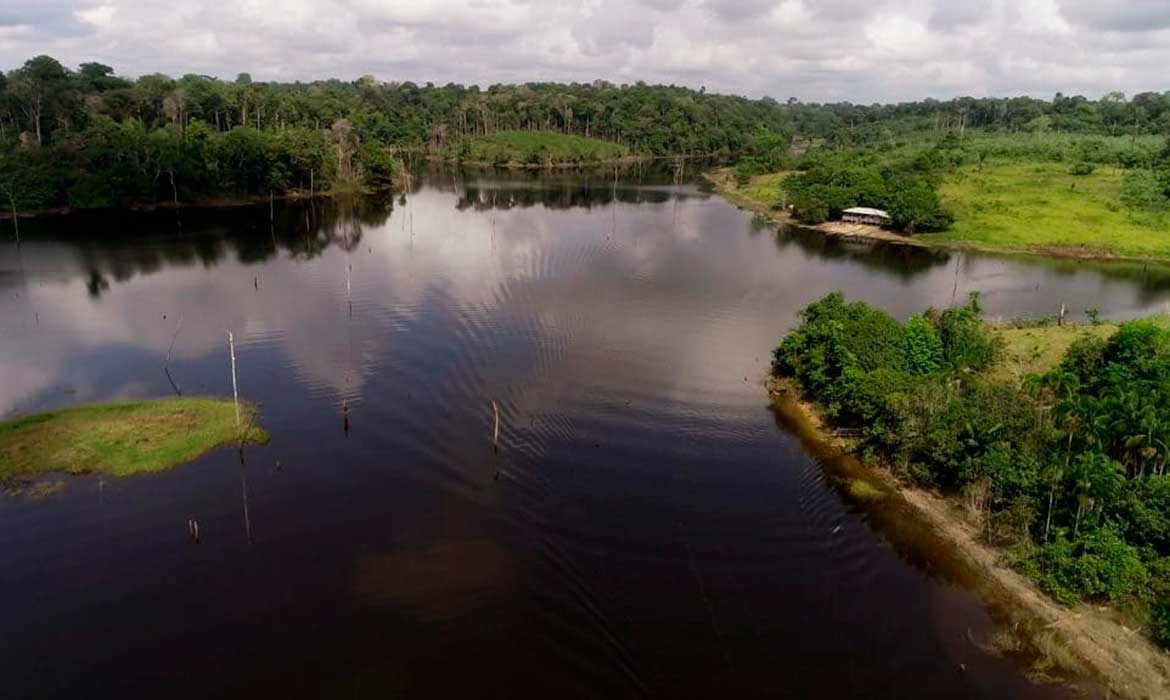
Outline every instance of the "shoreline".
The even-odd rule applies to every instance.
[[[515,171],[523,170],[534,171],[550,171],[584,169],[606,166],[627,165],[663,160],[671,161],[710,160],[721,156],[716,153],[698,154],[670,155],[631,154],[615,158],[581,162],[561,161],[546,163],[531,163],[524,161],[511,160],[503,163],[490,161],[467,160],[440,154],[432,154],[425,157],[426,161],[456,166],[467,166],[479,168],[492,168]]]
[[[1016,256],[1020,255],[1056,259],[1108,262],[1140,263],[1170,266],[1170,257],[1125,256],[1101,249],[1088,249],[1078,246],[1047,245],[1028,248],[989,245],[969,242],[926,240],[903,235],[874,226],[836,221],[819,224],[808,224],[797,221],[786,211],[776,210],[764,203],[741,194],[732,184],[729,170],[725,168],[703,173],[703,178],[707,180],[718,194],[739,208],[754,212],[780,225],[818,232],[827,236],[856,241],[875,241],[898,245],[959,252],[964,251]]]
[[[630,155],[614,158],[583,162],[558,161],[547,163],[531,163],[523,161],[510,160],[504,163],[489,161],[463,160],[456,157],[450,157],[439,155],[429,155],[426,160],[456,166],[469,166],[479,168],[495,168],[513,171],[525,170],[532,171],[548,171],[582,169],[597,167],[617,165],[628,165],[653,160],[655,156]]]
[[[1050,667],[1061,671],[1056,681],[1084,690],[1082,678],[1101,685],[1110,696],[1130,700],[1153,700],[1170,696],[1170,654],[1160,650],[1139,632],[1125,626],[1106,608],[1084,605],[1069,609],[1053,601],[1028,579],[1007,565],[1001,552],[979,540],[979,529],[965,516],[960,505],[937,494],[905,484],[884,467],[864,462],[851,452],[846,441],[829,433],[818,411],[789,380],[769,376],[766,385],[771,404],[779,420],[796,435],[848,497],[873,517],[879,530],[897,545],[930,552],[931,566],[980,596],[1011,641],[992,639],[986,644],[1001,652],[1021,655],[1042,676]]]

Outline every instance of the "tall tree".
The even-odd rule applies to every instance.
[[[12,73],[9,89],[34,132],[39,146],[43,144],[43,133],[46,117],[51,116],[62,108],[70,90],[70,74],[57,60],[45,55],[40,55],[29,60],[19,69]]]

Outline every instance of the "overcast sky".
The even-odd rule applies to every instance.
[[[0,0],[0,66],[10,70],[34,54],[49,53],[70,66],[93,59],[114,66],[120,75],[201,73],[231,78],[245,70],[258,80],[352,79],[368,73],[389,81],[490,83],[538,80],[631,82],[637,80],[707,87],[711,91],[814,101],[890,101],[962,95],[1081,94],[1096,97],[1113,90],[1132,93],[1170,88],[1170,0],[633,0],[336,0],[220,0],[216,2],[161,0]]]

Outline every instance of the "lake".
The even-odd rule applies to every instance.
[[[817,462],[771,411],[764,386],[771,350],[805,304],[836,288],[902,317],[978,293],[990,318],[1099,310],[1104,317],[1128,318],[1167,308],[1170,276],[1162,269],[1006,258],[834,241],[762,223],[697,184],[693,173],[502,174],[434,170],[394,197],[281,203],[243,208],[77,215],[22,221],[23,245],[0,248],[0,417],[110,399],[232,393],[227,331],[234,333],[240,395],[261,405],[270,445],[215,452],[164,474],[128,478],[66,477],[59,492],[0,495],[0,658],[6,697],[567,697],[1066,698],[1070,691],[1031,682],[1018,663],[983,650],[994,623],[978,598],[872,528],[865,514],[842,498]],[[493,401],[500,411],[498,449],[493,449]],[[198,544],[187,533],[191,519],[200,525]]]

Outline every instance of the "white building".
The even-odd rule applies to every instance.
[[[852,207],[843,211],[842,216],[842,220],[846,222],[882,226],[888,225],[891,221],[889,214],[885,211],[879,209],[864,207]]]

